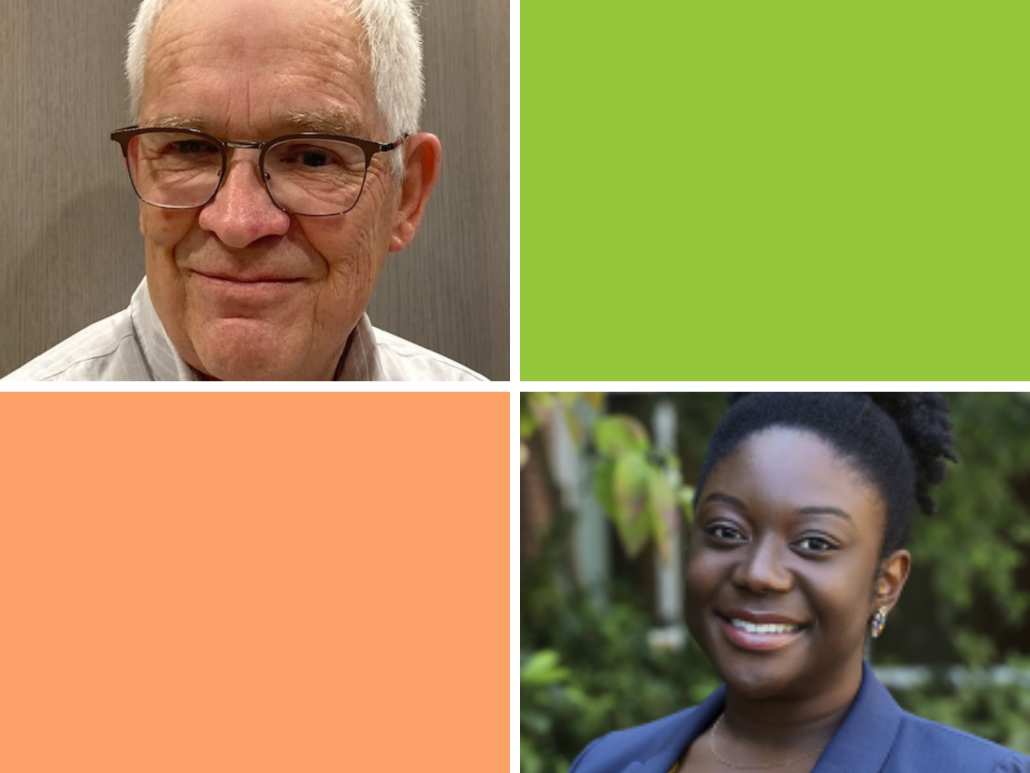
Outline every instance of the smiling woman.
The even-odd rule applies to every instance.
[[[713,436],[698,484],[686,572],[687,621],[690,631],[726,682],[700,705],[648,725],[611,734],[590,744],[573,765],[574,773],[655,773],[769,769],[809,772],[992,771],[996,773],[1030,773],[1030,759],[990,742],[903,712],[862,659],[867,636],[878,637],[908,578],[912,558],[905,547],[915,506],[931,516],[936,508],[930,489],[944,480],[947,460],[955,461],[946,399],[933,393],[768,394],[731,395],[731,408]]]

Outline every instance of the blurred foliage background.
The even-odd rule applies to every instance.
[[[707,393],[660,394],[528,393],[522,395],[523,464],[520,497],[522,525],[520,581],[520,756],[522,773],[565,773],[578,752],[597,736],[658,718],[703,700],[720,681],[704,654],[686,637],[680,640],[656,612],[655,564],[669,559],[668,535],[690,516],[691,482],[697,478],[709,437],[726,409],[724,395]],[[883,636],[866,654],[898,701],[908,710],[1030,754],[1030,423],[1030,395],[1006,393],[949,394],[959,459],[937,492],[938,516],[915,518],[912,538],[913,572]],[[573,545],[591,497],[606,517],[611,535],[604,583],[588,582]],[[661,405],[675,408],[675,447],[658,449],[648,428]],[[568,474],[554,458],[560,454],[580,460],[588,496],[568,497]],[[564,445],[553,441],[559,429]]]

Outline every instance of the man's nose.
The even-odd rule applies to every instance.
[[[759,594],[786,592],[793,587],[793,575],[784,565],[781,546],[777,546],[772,540],[766,539],[752,543],[734,572],[733,579],[735,584]],[[783,545],[782,549],[788,549]]]
[[[272,200],[262,180],[255,152],[242,152],[236,149],[228,163],[224,180],[214,199],[201,209],[199,223],[202,228],[215,234],[223,243],[232,248],[244,248],[267,236],[279,236],[285,234],[290,226],[290,216],[278,208]]]

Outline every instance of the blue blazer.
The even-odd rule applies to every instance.
[[[843,722],[813,768],[813,773],[1021,773],[1030,773],[1030,758],[975,736],[913,715],[901,709],[887,690],[876,678],[868,664],[864,663],[862,683],[856,698]],[[592,742],[573,763],[570,773],[670,773],[687,748],[720,715],[725,703],[725,686],[721,686],[700,705],[645,725],[612,733]]]

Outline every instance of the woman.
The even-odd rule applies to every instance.
[[[586,748],[572,766],[572,773],[698,773],[713,771],[772,769],[785,773],[900,773],[939,772],[1030,773],[1030,759],[993,743],[903,712],[862,659],[867,633],[878,637],[907,580],[912,559],[905,546],[915,505],[931,516],[935,505],[929,490],[945,478],[945,458],[954,461],[947,400],[936,394],[760,394],[731,395],[731,406],[712,439],[699,479],[686,578],[688,627],[726,682],[700,705],[650,724],[602,737]]]

